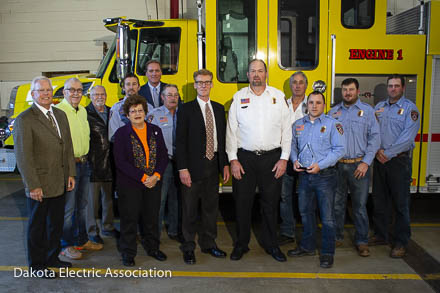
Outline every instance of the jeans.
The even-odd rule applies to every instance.
[[[179,210],[178,197],[178,193],[176,179],[172,162],[169,162],[167,167],[162,177],[162,182],[161,197],[159,217],[159,236],[162,230],[162,224],[164,220],[165,214],[165,207],[168,200],[168,211],[167,216],[168,230],[168,234],[174,236],[178,235]]]
[[[83,245],[88,241],[88,237],[86,229],[86,211],[89,188],[89,176],[88,163],[76,163],[76,167],[75,186],[73,190],[66,193],[65,201],[64,220],[63,233],[61,243],[62,249],[71,246],[79,246]]]
[[[316,248],[316,221],[315,198],[319,209],[322,223],[322,240],[321,255],[334,255],[335,249],[335,232],[334,209],[334,202],[337,174],[335,168],[329,168],[320,171],[318,174],[309,174],[305,172],[301,172],[299,176],[298,197],[299,195],[299,208],[304,229],[300,245],[301,248],[307,251],[314,251]]]
[[[295,176],[290,175],[285,173],[282,178],[281,198],[280,203],[280,216],[282,221],[280,227],[280,234],[288,237],[295,238],[295,220],[293,206],[293,200],[294,186]]]
[[[99,229],[97,221],[100,205],[102,208],[102,229],[105,231],[112,231],[115,229],[113,225],[113,212],[112,189],[112,182],[99,182],[89,182],[89,191],[87,209],[87,218],[86,216],[87,231],[89,239],[97,243],[96,239],[99,234]]]
[[[355,229],[355,245],[368,244],[369,220],[366,207],[368,197],[370,176],[370,167],[365,176],[359,179],[354,178],[354,173],[360,162],[350,164],[338,163],[337,167],[338,173],[338,184],[336,190],[334,208],[336,227],[336,240],[342,240],[344,237],[344,228],[348,190],[350,191]]]

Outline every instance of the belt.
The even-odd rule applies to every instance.
[[[410,155],[410,151],[404,151],[406,152],[402,152],[396,155],[396,157],[410,156],[408,155]]]
[[[84,155],[80,157],[75,157],[75,162],[78,163],[86,163],[87,161],[87,155]]]
[[[276,152],[281,150],[281,148],[277,148],[270,150],[267,151],[263,150],[258,150],[252,151],[241,148],[237,149],[240,151],[242,151],[252,153],[258,156],[264,155]]]
[[[341,159],[340,158],[339,163],[349,164],[356,163],[362,161],[363,157],[358,157],[360,158],[348,159]]]

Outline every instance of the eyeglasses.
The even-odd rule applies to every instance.
[[[83,89],[66,88],[65,90],[66,90],[72,93],[82,93],[83,91]]]
[[[38,92],[41,93],[51,93],[54,91],[51,89],[39,89],[37,90],[33,90]]]
[[[173,94],[175,95],[171,94],[166,94],[168,95],[164,95],[168,98],[179,98],[179,94]]]
[[[195,81],[195,84],[199,86],[208,86],[212,84],[212,81]]]
[[[129,114],[141,114],[145,112],[143,109],[138,109],[140,110],[131,110],[130,109]]]

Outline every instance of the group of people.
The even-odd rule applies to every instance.
[[[279,262],[287,261],[279,245],[295,241],[294,193],[297,189],[299,210],[304,228],[301,239],[296,248],[286,253],[293,257],[316,254],[316,206],[322,223],[320,267],[332,267],[335,250],[343,241],[347,193],[351,196],[355,228],[354,242],[360,256],[369,256],[369,245],[392,244],[391,257],[404,257],[410,235],[409,216],[409,189],[411,177],[411,152],[419,126],[419,113],[416,106],[404,97],[405,81],[402,76],[394,75],[388,78],[388,98],[374,108],[359,100],[359,82],[351,77],[342,82],[343,101],[325,114],[325,96],[318,90],[305,97],[308,84],[307,76],[301,71],[294,73],[289,80],[292,97],[286,100],[283,92],[266,84],[267,68],[263,60],[254,59],[248,65],[249,85],[235,94],[226,119],[224,106],[212,100],[213,74],[204,68],[193,74],[197,99],[182,104],[177,85],[161,83],[161,64],[153,60],[145,64],[148,83],[141,87],[137,76],[129,73],[123,80],[122,87],[125,97],[111,108],[107,107],[105,87],[94,86],[90,92],[91,103],[85,108],[80,105],[83,92],[81,81],[72,77],[64,84],[64,100],[55,107],[52,103],[52,88],[50,80],[39,76],[31,82],[32,107],[20,114],[15,121],[14,138],[17,163],[25,185],[29,210],[27,241],[29,268],[47,273],[50,267],[70,267],[72,263],[60,260],[59,255],[74,259],[82,258],[82,250],[100,250],[104,245],[100,235],[113,236],[118,239],[118,247],[124,266],[134,266],[138,239],[148,255],[160,261],[168,258],[159,248],[161,231],[166,218],[168,237],[179,241],[185,264],[195,264],[196,233],[201,252],[224,259],[227,254],[216,245],[219,173],[224,183],[232,180],[236,219],[236,235],[230,259],[238,261],[248,252],[251,233],[252,209],[258,186],[261,220],[261,244],[266,252]],[[374,235],[368,239],[369,221],[366,206],[368,196],[371,168],[373,162]],[[120,219],[120,233],[113,226],[112,183],[117,194]],[[392,209],[396,210],[392,233],[389,233]],[[101,226],[97,220],[100,206],[102,210]],[[282,222],[278,230],[278,210]]]

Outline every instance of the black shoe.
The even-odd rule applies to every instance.
[[[278,238],[278,245],[284,245],[289,243],[293,243],[295,242],[295,238],[284,235],[280,235]]]
[[[271,255],[274,259],[280,262],[285,262],[287,260],[285,255],[282,252],[279,247],[273,247],[275,248],[267,249],[265,250],[267,254]]]
[[[308,256],[312,256],[316,255],[316,251],[307,251],[301,248],[302,247],[297,247],[296,249],[290,250],[287,253],[288,256],[293,257]]]
[[[174,235],[167,234],[169,235],[167,236],[171,239],[176,241],[180,243],[184,243],[185,242],[184,238],[182,234]]]
[[[134,258],[123,258],[122,261],[124,266],[131,267],[135,266],[135,263]]]
[[[159,261],[164,261],[168,258],[167,257],[162,251],[158,250],[153,250],[155,251],[148,251],[147,254],[148,255],[154,258]]]
[[[110,237],[119,238],[120,236],[120,232],[118,230],[114,229],[114,230],[107,231],[105,230],[101,231],[101,235],[105,236],[106,237]]]
[[[325,268],[331,268],[333,264],[334,260],[332,255],[321,255],[320,258],[320,267]]]
[[[225,258],[227,254],[223,251],[217,247],[212,247],[214,248],[205,249],[201,249],[202,253],[204,253],[212,255],[213,257],[220,258]]]
[[[244,254],[248,252],[249,251],[248,247],[247,249],[244,249],[240,247],[234,247],[234,248],[230,256],[230,259],[235,261],[236,260],[240,260]]]
[[[72,263],[70,262],[62,261],[58,259],[52,263],[49,264],[48,267],[61,268],[68,268],[72,267]]]
[[[196,263],[196,259],[195,256],[194,251],[190,250],[192,251],[184,251],[183,254],[183,258],[185,263],[191,265]]]

